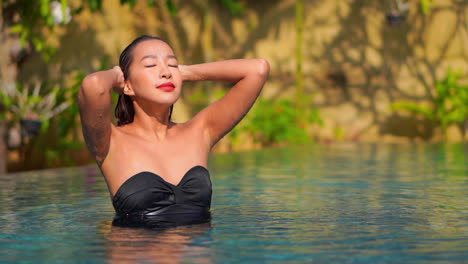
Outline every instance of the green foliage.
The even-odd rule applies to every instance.
[[[80,88],[81,84],[83,80],[87,74],[84,70],[79,70],[73,75],[71,84],[61,91],[64,91],[58,95],[57,101],[61,103],[64,102],[72,102],[67,109],[64,110],[64,112],[60,114],[60,118],[57,120],[58,124],[58,133],[60,137],[65,137],[71,133],[73,129],[80,126],[79,120],[79,108],[76,102]],[[110,68],[110,59],[107,55],[100,60],[101,64],[97,70],[102,71]]]
[[[217,89],[212,82],[204,82],[202,87],[198,87],[189,97],[188,95],[188,100],[192,107],[192,113],[196,113],[202,110],[206,107],[211,103],[223,97],[227,92],[227,90],[218,87]]]
[[[2,11],[11,13],[11,16],[5,17],[5,24],[9,26],[11,34],[17,34],[23,46],[26,46],[27,43],[31,43],[37,51],[41,52],[47,59],[54,51],[54,49],[46,45],[43,36],[45,27],[51,30],[58,24],[64,24],[70,21],[71,17],[70,9],[67,0],[41,0],[37,2],[25,1],[16,1],[11,0],[2,2]]]
[[[246,8],[243,2],[234,0],[221,0],[221,4],[228,9],[231,14],[235,16],[238,16],[243,14],[246,12]]]
[[[12,119],[16,120],[23,119],[34,119],[46,122],[52,117],[58,114],[67,108],[70,104],[68,101],[57,104],[57,98],[59,94],[59,90],[58,87],[54,87],[47,92],[40,92],[44,85],[37,83],[32,90],[27,86],[23,86],[17,83],[16,87],[5,86],[3,90],[0,91],[0,102],[13,113]]]
[[[322,123],[318,109],[314,108],[310,108],[304,111],[299,111],[290,98],[276,101],[269,99],[263,99],[258,101],[251,114],[245,129],[247,132],[253,136],[255,141],[259,142],[264,146],[276,143],[282,143],[287,142],[295,144],[311,142],[311,138],[307,131],[307,126],[310,124],[322,124]]]
[[[172,0],[166,0],[165,5],[171,15],[171,16],[175,16],[176,15],[178,11],[177,7]]]
[[[171,15],[173,15],[173,16],[177,14],[177,7],[173,0],[166,0],[164,3],[165,7],[167,8]],[[123,5],[127,4],[132,8],[134,8],[138,2],[138,0],[120,0],[120,4]],[[152,8],[158,5],[156,0],[147,0],[146,2],[148,7]],[[95,0],[92,2],[99,2],[99,10],[101,5],[102,0]]]
[[[239,124],[229,133],[229,137],[233,145],[237,145],[242,135],[246,134],[252,137],[254,141],[259,143],[263,146],[268,146],[278,143],[289,143],[298,144],[311,142],[311,138],[307,130],[310,125],[315,124],[323,125],[318,109],[314,108],[308,108],[301,111],[291,99],[284,99],[276,101],[271,99],[259,99],[244,121]],[[222,98],[228,91],[224,89],[212,89],[211,96],[204,91],[211,90],[204,86],[205,89],[200,89],[189,97],[194,112],[197,112],[208,106],[213,101]]]
[[[56,98],[57,104],[68,104],[68,107],[62,112],[60,114],[59,118],[43,120],[43,124],[41,128],[42,133],[36,141],[35,149],[40,148],[45,158],[43,165],[47,167],[68,166],[73,166],[77,165],[75,160],[74,155],[78,151],[85,149],[85,145],[80,136],[79,113],[79,109],[76,101],[82,81],[86,75],[85,71],[79,70],[72,78],[73,80],[70,86],[65,89],[61,89]],[[48,140],[52,138],[55,140]]]
[[[147,6],[151,8],[156,6],[157,2],[156,4],[157,0],[147,0]]]
[[[200,89],[196,91],[188,97],[188,100],[191,104],[193,113],[196,113],[200,111],[208,105],[209,103],[207,99],[207,95],[204,90],[205,89]]]
[[[9,26],[11,34],[17,34],[23,46],[30,44],[47,59],[51,57],[55,52],[55,48],[46,45],[44,33],[53,31],[56,26],[67,24],[71,19],[74,14],[77,14],[87,8],[93,12],[102,10],[102,6],[103,0],[82,0],[74,3],[80,6],[72,10],[68,0],[51,0],[25,1],[5,0],[1,2],[2,12],[12,13],[3,19],[11,18],[11,21],[5,21],[5,24]],[[137,4],[138,0],[119,0],[122,5],[128,4],[132,8]],[[175,6],[172,0],[167,0],[166,5],[172,15],[176,10]],[[147,0],[148,7],[152,7],[156,4],[156,0]]]
[[[89,7],[90,10],[94,12],[102,9],[102,0],[85,0],[84,3],[86,3]],[[79,10],[81,11],[83,8],[82,6]]]
[[[393,110],[404,110],[414,114],[422,115],[425,118],[433,121],[442,126],[444,129],[453,124],[462,125],[468,118],[468,86],[458,84],[461,72],[455,72],[450,67],[447,71],[446,76],[443,80],[437,81],[436,86],[436,95],[431,101],[431,107],[426,107],[414,102],[409,102],[403,101],[397,102],[392,105]]]
[[[132,8],[135,7],[136,3],[137,5],[137,0],[120,0],[120,4],[122,5],[126,4],[130,4],[128,5]]]
[[[78,124],[77,119],[79,115],[79,108],[77,103],[73,103],[61,114],[61,117],[58,121],[58,133],[60,137],[66,137]],[[71,101],[75,101],[78,97],[79,90],[82,82],[86,75],[85,71],[78,71],[76,75],[74,76],[73,80],[73,84],[68,88],[64,92],[62,97],[57,100],[62,102]]]
[[[421,7],[421,8],[424,14],[428,14],[432,6],[433,2],[433,0],[422,0],[420,1]]]
[[[76,162],[73,157],[74,152],[84,148],[84,144],[80,141],[76,140],[70,140],[66,138],[59,138],[51,145],[49,144],[44,147],[45,160],[47,167],[68,166],[76,166]]]
[[[338,126],[334,128],[334,138],[337,140],[344,140],[345,138],[345,131],[343,127],[339,126]]]

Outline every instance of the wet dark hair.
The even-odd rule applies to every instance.
[[[125,125],[133,122],[135,113],[133,103],[131,97],[127,95],[123,94],[119,95],[117,104],[114,113],[117,120],[117,126]],[[146,35],[144,35],[137,38],[130,43],[122,52],[119,59],[119,65],[123,72],[124,78],[126,81],[129,77],[130,73],[130,66],[133,61],[133,52],[136,46],[140,43],[147,40],[160,40],[165,42],[164,40],[158,37]],[[171,120],[173,108],[171,104],[169,116],[169,121]]]

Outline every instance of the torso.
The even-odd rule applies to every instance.
[[[113,197],[121,185],[127,180],[134,175],[144,171],[152,172],[160,176],[166,181],[172,184],[177,185],[188,170],[198,165],[206,167],[210,148],[206,137],[203,133],[203,130],[189,123],[183,124],[176,124],[169,128],[164,141],[150,140],[135,133],[130,124],[125,126],[112,128],[112,132],[110,145],[108,153],[101,167],[101,169],[105,177],[111,196]]]

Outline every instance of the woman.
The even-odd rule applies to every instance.
[[[209,212],[212,191],[210,177],[207,167],[208,155],[212,147],[244,117],[257,98],[265,82],[269,72],[269,63],[263,59],[252,59],[230,60],[193,65],[179,65],[176,57],[170,46],[160,38],[148,36],[142,36],[133,41],[120,55],[119,67],[90,74],[83,81],[79,95],[79,104],[84,136],[88,147],[94,156],[106,180],[117,215],[113,223],[122,226],[134,226],[165,227],[206,222],[210,216]],[[232,89],[221,99],[202,110],[188,122],[178,124],[171,121],[172,105],[179,99],[183,81],[205,81],[203,80],[222,81],[234,83]],[[113,88],[120,94],[115,113],[118,121],[117,127],[111,123],[111,92]]]

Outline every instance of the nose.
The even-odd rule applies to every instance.
[[[163,66],[161,69],[160,74],[160,78],[164,78],[168,79],[172,77],[172,75],[168,67],[167,66]]]

